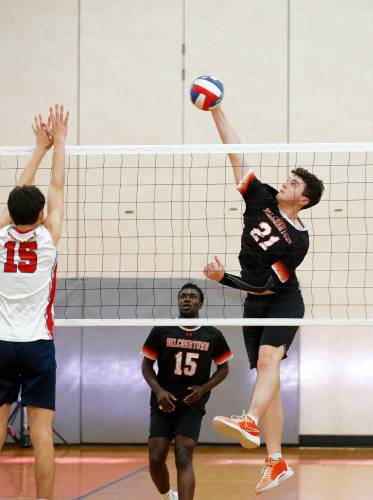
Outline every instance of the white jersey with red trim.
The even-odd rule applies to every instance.
[[[26,232],[21,232],[13,225],[9,225],[0,229],[0,340],[25,342],[43,339],[53,339],[54,331],[54,318],[53,303],[55,294],[57,263],[57,251],[49,232],[43,225]]]

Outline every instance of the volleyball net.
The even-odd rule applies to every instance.
[[[202,267],[216,255],[220,256],[228,273],[239,274],[239,256],[244,204],[236,188],[228,156],[230,152],[243,153],[245,165],[250,165],[261,180],[277,188],[286,180],[292,169],[303,166],[325,181],[325,194],[318,205],[299,214],[310,232],[310,248],[306,258],[297,271],[306,307],[305,320],[293,320],[298,324],[356,321],[367,324],[373,321],[373,143],[353,144],[190,145],[186,146],[79,146],[67,148],[65,197],[66,201],[66,217],[59,247],[58,281],[55,305],[56,318],[71,320],[69,324],[95,324],[95,320],[126,324],[154,324],[177,317],[177,292],[186,281],[194,281],[204,290],[206,300],[202,315],[208,318],[236,319],[242,324],[243,293],[204,279]],[[0,148],[0,201],[3,205],[32,152],[33,148]],[[51,159],[50,153],[41,164],[35,183],[46,193],[49,184]]]

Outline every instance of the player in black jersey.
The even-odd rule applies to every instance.
[[[143,376],[152,390],[150,403],[151,407],[149,450],[150,473],[154,483],[164,499],[175,500],[179,497],[170,487],[169,475],[166,463],[170,443],[174,438],[174,450],[177,473],[178,492],[183,500],[193,499],[194,494],[195,480],[192,462],[194,449],[197,443],[202,419],[205,413],[205,406],[212,389],[223,381],[228,376],[228,360],[232,358],[232,354],[222,332],[212,327],[188,327],[188,318],[198,318],[204,299],[203,291],[194,283],[186,283],[178,293],[179,318],[186,318],[186,327],[153,327],[141,351],[144,356],[142,367]],[[218,369],[210,376],[212,360]],[[156,375],[153,366],[157,360],[158,372]]]
[[[299,212],[318,203],[323,193],[323,183],[313,174],[302,168],[295,169],[279,191],[268,185],[261,183],[245,165],[243,154],[229,154],[237,187],[246,204],[240,254],[241,276],[236,276],[226,273],[219,257],[205,266],[204,273],[208,278],[228,286],[246,291],[247,295],[244,305],[244,318],[302,318],[304,314],[304,305],[295,271],[306,255],[309,247],[308,231],[298,216]],[[245,448],[254,448],[260,445],[259,418],[263,426],[268,453],[261,479],[256,488],[256,492],[260,493],[278,485],[280,481],[293,475],[281,453],[281,441],[283,425],[283,411],[280,393],[280,362],[285,356],[299,327],[293,326],[271,326],[267,327],[243,327],[243,334],[251,368],[257,368],[257,379],[248,412],[239,417],[215,417],[213,426],[223,434],[238,439]],[[227,120],[221,108],[216,108],[212,114],[220,136],[223,143],[240,143],[239,139]]]

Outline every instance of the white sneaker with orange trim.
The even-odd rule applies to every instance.
[[[230,417],[216,416],[213,420],[213,426],[217,431],[227,437],[239,440],[241,446],[248,449],[252,449],[260,446],[260,428],[243,410],[242,416],[236,416],[234,415]]]
[[[270,457],[267,457],[261,473],[261,478],[255,489],[256,494],[260,494],[265,492],[273,488],[278,486],[281,482],[291,477],[294,473],[291,467],[289,467],[284,459],[274,460]]]

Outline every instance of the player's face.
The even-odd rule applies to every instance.
[[[178,303],[179,315],[180,317],[189,318],[198,317],[200,308],[202,307],[200,296],[197,290],[193,289],[183,289],[180,293],[178,299]]]
[[[306,187],[304,181],[300,177],[296,175],[292,175],[282,186],[277,196],[277,201],[295,203],[302,205],[308,204],[308,197],[303,196],[303,192]]]

